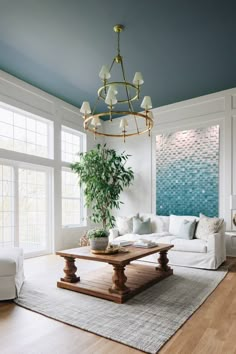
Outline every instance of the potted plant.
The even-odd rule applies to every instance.
[[[85,204],[91,211],[90,219],[95,223],[100,224],[105,231],[114,226],[115,222],[115,218],[112,214],[113,209],[119,209],[122,202],[120,200],[120,195],[124,188],[129,186],[134,178],[134,174],[131,167],[126,167],[125,165],[130,155],[128,155],[123,152],[119,154],[113,149],[109,149],[104,145],[98,144],[95,148],[87,152],[80,154],[80,161],[71,165],[71,169],[78,175],[80,183],[83,189],[85,200]]]
[[[95,254],[97,250],[98,251],[104,250],[107,248],[108,244],[108,239],[109,233],[107,230],[100,228],[102,229],[93,229],[88,231],[88,237],[90,241],[90,245],[92,252],[93,250]]]

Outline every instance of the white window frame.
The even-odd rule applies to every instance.
[[[54,132],[53,121],[31,113],[27,111],[14,107],[16,106],[9,105],[1,101],[0,102],[0,108],[2,108],[21,115],[27,118],[30,118],[47,124],[48,126],[48,135],[47,139],[49,154],[48,152],[48,157],[44,157],[37,155],[20,152],[14,150],[8,149],[4,149],[0,148],[0,150],[8,152],[30,156],[37,158],[44,159],[48,159],[53,160],[54,158]]]
[[[47,192],[46,190],[47,196],[47,228],[46,230],[47,234],[46,245],[45,249],[33,252],[28,252],[25,254],[25,258],[28,258],[51,253],[53,248],[53,239],[51,235],[53,235],[53,174],[53,169],[49,167],[40,165],[26,163],[21,161],[7,160],[0,157],[0,164],[6,165],[12,167],[14,172],[14,225],[15,229],[14,240],[14,246],[17,247],[19,246],[19,201],[18,178],[18,170],[20,169],[35,170],[39,171],[46,172],[47,176]]]
[[[80,219],[78,223],[79,224],[73,224],[63,225],[62,222],[62,209],[61,212],[61,221],[62,227],[63,229],[72,228],[77,228],[87,226],[87,209],[84,205],[84,196],[82,187],[79,186],[79,184],[78,184],[78,188],[80,188]],[[70,127],[64,123],[61,126],[61,133],[60,137],[62,142],[62,131],[67,132],[73,134],[74,134],[80,137],[80,152],[85,152],[86,150],[86,135],[78,130]],[[71,163],[62,160],[62,146],[61,149],[61,174],[63,170],[64,171],[72,171],[70,167]],[[64,199],[61,193],[61,200]],[[62,189],[62,184],[61,186],[61,191]],[[62,177],[61,180],[62,182]]]

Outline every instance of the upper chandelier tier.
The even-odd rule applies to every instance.
[[[141,106],[146,112],[136,112],[133,107],[134,102],[140,100],[140,88],[144,81],[141,72],[136,72],[133,79],[132,83],[127,81],[124,66],[123,58],[120,53],[120,34],[124,28],[124,26],[119,24],[114,26],[114,30],[117,34],[117,55],[114,57],[110,66],[103,65],[99,73],[99,76],[103,83],[103,86],[98,89],[96,101],[92,111],[89,102],[84,101],[81,107],[80,111],[83,115],[84,121],[84,128],[95,135],[111,137],[123,137],[124,141],[126,137],[128,137],[142,134],[147,132],[150,137],[150,132],[153,127],[153,116],[150,110],[152,108],[152,104],[150,96],[144,96]],[[111,123],[114,116],[118,116],[122,118],[117,133],[113,132],[114,128],[111,133],[102,130],[102,117],[109,117]],[[119,65],[121,69],[121,81],[110,81],[112,74],[112,70],[115,63]],[[100,100],[103,100],[107,106],[108,110],[101,113],[96,114],[96,109]],[[118,110],[116,105],[122,105],[126,107]]]

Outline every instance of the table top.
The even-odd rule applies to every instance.
[[[167,251],[175,246],[168,244],[158,244],[158,246],[150,248],[140,248],[132,246],[128,246],[124,247],[130,252],[124,253],[120,252],[115,254],[93,254],[91,251],[90,246],[76,248],[64,250],[56,252],[56,254],[65,257],[84,259],[114,264],[127,264],[130,262],[149,255],[163,251]]]

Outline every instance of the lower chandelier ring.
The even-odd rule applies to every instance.
[[[110,137],[114,137],[121,138],[126,137],[135,136],[143,134],[147,132],[151,133],[150,132],[153,127],[153,119],[148,116],[144,114],[138,112],[120,111],[113,111],[109,112],[104,112],[89,116],[84,119],[84,129],[96,135]],[[121,134],[112,134],[100,132],[97,129],[97,127],[91,128],[88,124],[92,119],[106,116],[110,116],[110,114],[118,114],[122,116],[132,115],[133,116],[138,118],[145,119],[146,123],[146,127],[145,128],[140,130],[138,128],[136,132],[127,134],[127,131],[123,130]]]

